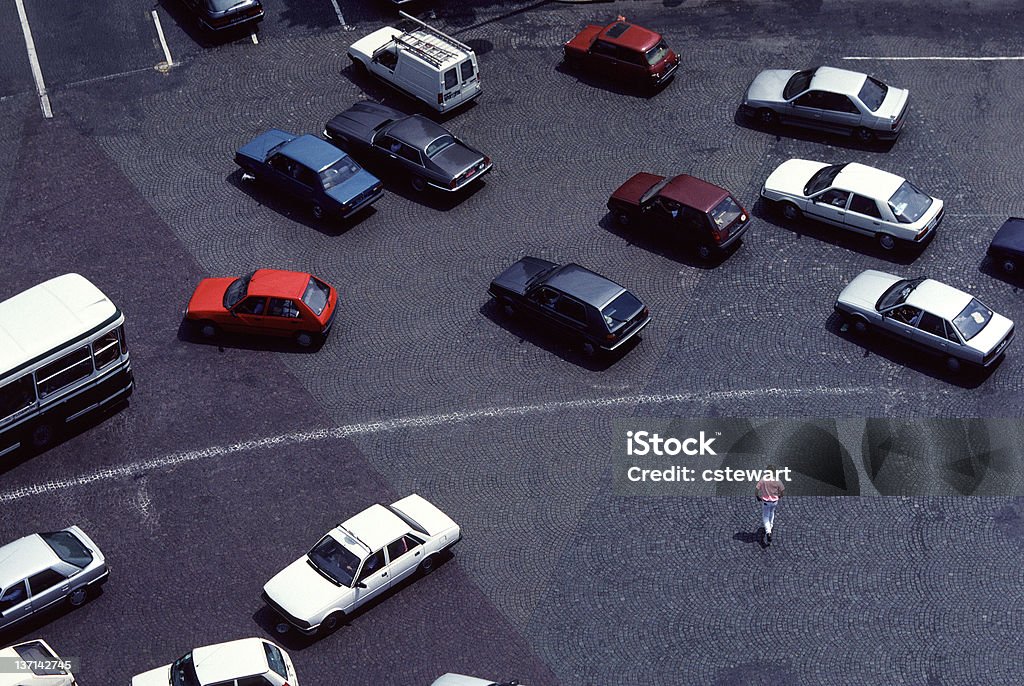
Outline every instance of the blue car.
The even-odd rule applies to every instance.
[[[297,135],[271,128],[235,152],[235,161],[244,171],[260,181],[277,188],[309,207],[314,218],[319,219],[329,215],[341,218],[349,217],[378,200],[383,194],[383,185],[379,179],[365,170],[344,152],[328,142],[313,135]]]

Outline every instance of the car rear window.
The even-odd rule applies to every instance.
[[[172,663],[170,670],[169,686],[200,686],[193,659],[193,655],[191,651]]]
[[[798,72],[790,77],[783,91],[783,97],[788,100],[807,90],[814,74],[814,70],[806,70]]]
[[[902,184],[888,201],[890,207],[895,217],[902,223],[912,223],[919,220],[933,203],[932,198],[918,189],[907,181]]]
[[[662,39],[657,45],[646,52],[646,59],[649,65],[655,65],[662,61],[667,55],[669,51],[669,48],[666,42]]]
[[[724,199],[711,210],[710,214],[718,228],[723,228],[728,226],[734,222],[739,217],[744,214],[743,210],[735,200],[731,196]]]
[[[34,641],[22,645],[14,646],[14,649],[22,660],[26,662],[33,673],[38,676],[54,676],[65,675],[69,673],[58,666],[59,659],[40,642]]]
[[[633,295],[629,292],[625,291],[617,297],[608,305],[602,311],[602,315],[609,331],[614,332],[620,328],[643,308],[642,303]]]
[[[993,312],[976,299],[972,299],[965,309],[963,310],[954,318],[953,323],[964,339],[969,340],[980,332],[992,318]]]
[[[446,134],[433,140],[425,149],[425,153],[428,158],[432,158],[437,154],[455,143],[453,136]]]
[[[862,103],[872,111],[877,111],[883,102],[889,88],[883,83],[871,77],[867,77],[865,82],[860,91],[858,96]]]
[[[343,183],[354,176],[361,168],[354,160],[346,157],[327,168],[319,172],[319,177],[324,190],[328,190]]]
[[[474,76],[475,70],[472,60],[469,59],[460,64],[461,78],[463,82],[470,80]]]
[[[47,544],[62,561],[80,568],[86,567],[93,559],[93,555],[78,538],[68,531],[60,531],[39,534]]]
[[[320,316],[329,301],[330,295],[330,287],[326,284],[311,276],[301,300],[316,314]]]

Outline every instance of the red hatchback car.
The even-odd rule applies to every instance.
[[[208,278],[201,281],[191,297],[185,312],[185,320],[194,323],[203,337],[212,338],[222,331],[293,338],[301,347],[308,347],[325,337],[331,328],[337,307],[338,293],[332,286],[307,273],[268,269],[260,269],[245,277]]]
[[[613,77],[654,87],[666,83],[676,72],[679,62],[677,55],[672,51],[659,33],[624,21],[618,20],[606,26],[588,25],[573,38],[564,44],[565,63],[570,66],[590,66]]]
[[[690,175],[680,175],[668,178],[648,173],[637,173],[613,192],[607,204],[616,222],[623,226],[648,225],[668,234],[674,239],[693,245],[700,259],[708,259],[724,252],[736,243],[749,226],[750,215],[727,190]]]

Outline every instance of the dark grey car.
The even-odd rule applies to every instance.
[[[323,135],[354,155],[379,158],[409,174],[412,187],[419,192],[430,186],[446,191],[457,191],[490,171],[492,166],[490,158],[462,141],[442,126],[421,115],[408,115],[387,106],[372,102],[361,102],[336,116],[327,124]]]
[[[640,332],[651,320],[648,309],[639,299],[619,284],[575,264],[560,265],[537,257],[524,257],[504,271],[492,281],[489,291],[497,303],[510,313],[519,312],[534,316],[556,326],[562,333],[581,345],[588,354],[597,350],[612,351]]]

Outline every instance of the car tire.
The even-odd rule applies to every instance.
[[[323,621],[317,631],[317,635],[326,635],[335,631],[343,622],[345,616],[343,612],[334,612],[327,616]]]
[[[287,622],[283,620],[281,620],[274,625],[274,631],[279,635],[283,635],[289,633],[291,629],[291,625]]]
[[[894,250],[897,246],[897,240],[889,234],[880,233],[876,235],[876,239],[879,245],[883,250],[890,251]]]
[[[868,329],[868,321],[863,317],[859,315],[851,315],[849,318],[849,325],[851,330],[858,335],[862,335],[866,333]]]
[[[614,211],[614,219],[619,226],[628,227],[631,225],[632,218],[630,213],[623,209],[618,209]]]
[[[862,143],[869,143],[875,140],[875,135],[873,131],[864,127],[860,127],[855,130],[855,135],[856,139]]]
[[[73,607],[79,607],[85,603],[88,598],[88,587],[81,587],[72,591],[68,596],[68,602]]]
[[[420,563],[418,570],[421,575],[424,576],[428,575],[436,569],[437,563],[437,554],[429,555]]]
[[[1004,272],[1008,274],[1011,274],[1015,272],[1017,267],[1016,263],[1013,259],[1009,258],[1004,258],[1001,264],[1001,267]]]
[[[593,357],[596,355],[597,349],[595,345],[589,340],[583,339],[580,343],[580,349],[583,354],[588,357]]]
[[[300,331],[295,334],[295,341],[298,346],[302,348],[310,348],[313,344],[316,338],[314,334],[310,332]]]
[[[778,120],[778,115],[772,110],[767,108],[763,108],[756,111],[757,120],[763,125],[767,127],[774,126]]]
[[[957,373],[962,370],[963,365],[961,361],[954,356],[948,356],[945,361],[945,364],[948,371],[952,373]]]
[[[313,202],[310,208],[311,213],[314,219],[319,220],[323,219],[324,215],[324,211],[322,206],[319,203]]]
[[[52,423],[44,420],[39,422],[34,425],[29,434],[28,441],[34,450],[39,451],[46,449],[53,443],[56,436],[56,432]]]
[[[565,50],[563,57],[563,61],[566,67],[573,69],[579,69],[581,65],[581,62],[578,56]]]
[[[714,253],[713,249],[709,246],[702,243],[698,243],[696,247],[696,254],[699,259],[703,261],[708,261],[712,258]]]
[[[516,314],[516,308],[514,303],[510,300],[506,299],[503,299],[498,301],[502,311],[506,316],[511,317]]]
[[[410,183],[411,187],[415,192],[419,193],[425,191],[427,187],[427,182],[423,177],[416,175],[410,176]]]
[[[368,75],[368,69],[364,63],[360,60],[350,55],[350,59],[352,62],[352,66],[355,73],[358,77],[363,77]]]
[[[217,337],[220,332],[219,328],[213,321],[203,321],[198,323],[197,328],[198,331],[201,336],[206,339],[212,339]]]
[[[784,218],[789,221],[795,221],[801,218],[802,214],[801,210],[794,204],[790,202],[782,202],[779,207],[780,212],[783,217]]]

